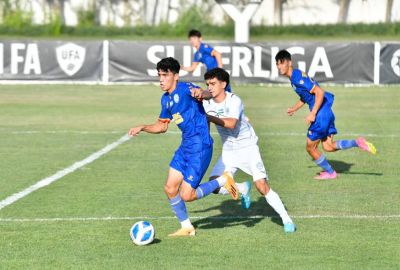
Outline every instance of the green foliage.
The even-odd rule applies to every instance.
[[[176,23],[170,24],[163,22],[156,26],[142,25],[130,27],[100,26],[96,25],[95,14],[93,10],[79,12],[79,22],[77,27],[69,27],[62,25],[60,17],[56,15],[48,25],[32,25],[31,20],[31,14],[20,11],[8,11],[5,16],[3,25],[0,25],[0,35],[13,36],[20,36],[20,35],[33,37],[37,36],[48,37],[68,36],[85,37],[111,38],[113,37],[131,39],[139,38],[146,39],[155,39],[159,38],[178,39],[186,38],[187,33],[191,28],[199,29],[204,35],[206,39],[210,38],[217,39],[233,39],[234,35],[234,25],[233,21],[229,19],[224,25],[216,26],[208,23],[207,15],[202,14],[198,8],[191,8],[180,15]],[[252,26],[250,30],[252,39],[263,39],[265,40],[279,38],[291,39],[300,37],[305,38],[325,38],[340,37],[344,38],[381,37],[398,39],[400,35],[400,22],[395,23],[361,24],[305,25],[271,26]]]
[[[8,10],[5,14],[3,21],[3,25],[11,29],[15,29],[16,32],[23,30],[24,28],[28,26],[28,27],[32,25],[32,14],[27,12],[23,12],[23,11],[18,9],[16,10]]]
[[[78,13],[78,28],[80,27],[84,27],[84,28],[88,27],[92,27],[95,26],[95,11],[93,10],[80,10]]]

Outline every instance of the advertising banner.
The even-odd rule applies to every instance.
[[[233,82],[258,83],[266,83],[287,82],[287,79],[279,76],[274,57],[279,50],[286,49],[291,52],[294,67],[302,69],[310,76],[321,82],[348,83],[374,83],[374,43],[260,43],[246,44],[224,43],[209,43],[216,50],[221,53],[224,67],[230,74]],[[186,42],[153,42],[110,41],[109,54],[109,81],[114,82],[155,81],[157,74],[155,67],[157,62],[161,59],[168,56],[175,57],[183,66],[190,66],[193,58],[194,49]],[[195,81],[203,81],[204,65],[200,65],[192,74],[181,70],[181,79]]]
[[[393,83],[400,84],[400,43],[384,43],[381,45],[380,60],[380,84],[389,84]]]
[[[45,41],[0,41],[0,80],[47,80],[70,81],[100,81],[102,74],[102,49],[103,43],[98,41],[97,42]]]

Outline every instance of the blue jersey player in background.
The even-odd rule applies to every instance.
[[[197,67],[201,63],[205,65],[207,72],[215,68],[221,68],[223,67],[221,54],[208,44],[202,43],[202,36],[200,31],[193,29],[189,31],[188,36],[190,44],[196,49],[192,63],[191,67],[186,67],[182,66],[181,69],[189,72],[193,72]],[[226,86],[225,91],[231,92],[230,84]]]
[[[128,133],[131,137],[137,135],[142,131],[155,134],[167,132],[169,122],[175,122],[182,132],[182,140],[181,144],[175,153],[170,164],[169,171],[164,189],[166,193],[173,211],[181,224],[181,229],[168,236],[195,236],[195,230],[188,216],[186,209],[185,202],[196,200],[206,196],[218,188],[224,186],[232,193],[237,194],[236,186],[231,176],[227,174],[225,174],[214,181],[210,181],[202,184],[200,182],[206,171],[211,160],[213,147],[213,141],[209,133],[209,127],[207,121],[206,114],[202,105],[194,96],[196,86],[190,83],[178,82],[180,65],[178,61],[172,57],[168,57],[161,60],[157,65],[160,87],[164,93],[161,99],[161,110],[159,118],[155,124],[147,125],[141,125],[131,128]]]
[[[275,58],[277,67],[280,74],[288,77],[295,92],[299,95],[300,99],[295,105],[286,111],[290,117],[306,103],[309,107],[310,112],[306,118],[306,121],[309,126],[307,134],[307,139],[306,150],[313,159],[315,163],[324,170],[314,179],[335,179],[337,176],[336,172],[331,166],[324,155],[317,148],[321,141],[323,149],[327,152],[331,152],[357,147],[365,151],[375,154],[376,150],[374,146],[363,137],[359,137],[355,140],[344,140],[334,141],[333,137],[337,132],[335,125],[335,117],[332,108],[334,100],[334,95],[320,88],[318,83],[309,78],[305,73],[298,69],[293,69],[291,59],[291,55],[286,49],[278,52]]]

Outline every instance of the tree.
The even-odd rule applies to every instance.
[[[347,21],[349,8],[350,2],[352,0],[339,0],[339,11],[338,22],[342,23],[346,23]]]

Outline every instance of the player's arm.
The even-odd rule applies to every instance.
[[[190,89],[191,93],[191,96],[195,98],[200,101],[203,100],[208,100],[212,98],[212,97],[211,93],[207,90],[203,90],[202,88],[192,88]]]
[[[287,109],[287,113],[290,117],[291,116],[305,104],[305,102],[300,99],[295,105]]]
[[[131,128],[128,133],[129,136],[135,136],[139,134],[139,133],[143,131],[149,133],[155,134],[164,133],[168,130],[168,126],[170,121],[170,119],[158,119],[158,121],[156,123],[148,125],[142,125]]]
[[[215,57],[216,60],[219,68],[222,68],[223,66],[222,61],[222,57],[220,53],[214,49],[213,49],[211,53],[211,56]]]
[[[316,115],[321,106],[323,102],[324,96],[324,90],[319,87],[318,85],[314,85],[314,86],[310,92],[310,93],[315,95],[315,101],[314,106],[312,110],[306,118],[306,122],[309,124],[310,124],[315,121]]]
[[[207,117],[208,121],[220,126],[230,129],[234,129],[238,121],[238,119],[234,118],[220,118],[210,115],[207,114]]]
[[[181,66],[181,69],[185,71],[190,72],[194,71],[196,69],[200,62],[192,62],[191,66],[189,67]]]

